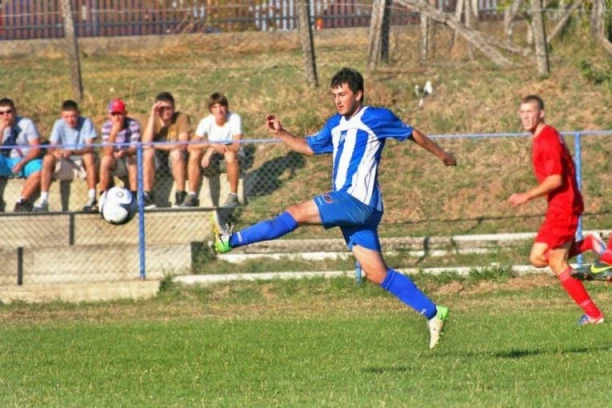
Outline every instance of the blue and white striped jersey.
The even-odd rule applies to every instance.
[[[332,191],[344,191],[364,203],[383,212],[382,196],[378,183],[378,168],[386,138],[392,138],[402,141],[412,137],[413,128],[403,122],[392,112],[385,108],[363,106],[355,115],[348,119],[338,113],[329,119],[323,128],[316,134],[306,137],[306,141],[315,154],[333,153]]]

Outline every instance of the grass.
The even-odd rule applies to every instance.
[[[612,360],[609,325],[579,328],[573,324],[579,313],[554,279],[546,276],[515,278],[503,275],[465,278],[416,276],[417,283],[436,299],[452,307],[448,329],[438,349],[429,352],[423,320],[372,284],[356,288],[352,279],[313,280],[264,283],[246,283],[187,289],[170,285],[157,298],[149,301],[75,305],[52,304],[44,306],[18,304],[0,307],[0,368],[0,402],[1,406],[94,407],[119,406],[157,406],[180,407],[203,406],[387,406],[512,407],[603,406],[608,399],[608,381]],[[610,303],[610,293],[601,285],[589,285],[594,298],[603,305]]]

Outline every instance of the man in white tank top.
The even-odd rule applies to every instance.
[[[234,207],[239,205],[237,192],[239,177],[239,163],[240,141],[242,137],[241,120],[239,115],[228,110],[228,100],[222,93],[216,92],[208,98],[208,106],[210,114],[199,122],[195,134],[188,149],[189,153],[188,174],[190,192],[180,207],[196,207],[200,205],[197,196],[201,174],[201,168],[207,168],[210,164],[215,155],[222,156],[226,162],[227,174],[230,186],[230,192],[223,206],[228,207]]]

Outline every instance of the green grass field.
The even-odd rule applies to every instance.
[[[605,325],[579,328],[574,323],[581,313],[561,291],[555,279],[547,276],[450,279],[416,276],[420,286],[452,309],[446,333],[437,349],[430,351],[424,320],[373,285],[356,288],[352,279],[344,279],[232,284],[198,289],[182,289],[170,285],[156,299],[134,303],[128,302],[82,305],[13,305],[0,307],[0,405],[8,407],[115,407],[119,406],[168,407],[216,406],[409,407],[568,407],[605,406],[608,402],[612,357],[611,326]],[[594,299],[607,309],[612,297],[604,285],[590,284]]]

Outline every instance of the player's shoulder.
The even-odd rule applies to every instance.
[[[343,117],[341,114],[337,113],[327,119],[326,126],[326,127],[333,128],[339,125]]]
[[[200,126],[206,126],[212,124],[214,117],[211,113],[200,120],[199,123]]]
[[[34,126],[34,123],[32,119],[25,117],[19,116],[16,118],[16,122],[19,127],[24,128],[31,127],[29,126]]]
[[[398,118],[396,114],[388,108],[383,107],[363,106],[362,121],[366,122],[371,121],[384,121],[397,120]]]

